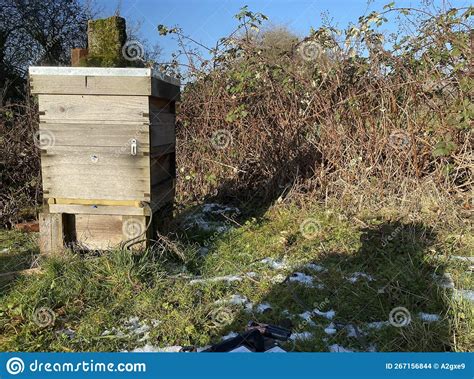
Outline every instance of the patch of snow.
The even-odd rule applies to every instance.
[[[227,206],[215,203],[207,203],[202,206],[202,213],[218,215],[227,214],[234,214],[238,215],[241,213],[240,209],[239,209],[235,207]]]
[[[447,256],[442,255],[438,255],[437,258],[440,259],[445,259],[445,258],[457,260],[474,263],[474,256],[460,256],[456,255],[445,257]]]
[[[138,317],[130,317],[128,321],[126,321],[125,326],[128,331],[132,334],[137,335],[143,335],[149,332],[150,330],[150,326],[149,326],[143,322],[140,322]]]
[[[228,352],[230,353],[251,353],[253,352],[244,346],[240,346],[235,349]]]
[[[374,279],[371,275],[361,272],[354,272],[350,277],[346,277],[346,278],[349,282],[353,283],[357,282],[360,278],[364,278],[368,281],[373,281]]]
[[[244,305],[248,303],[249,302],[248,298],[239,294],[233,294],[227,299],[221,299],[216,301],[215,304],[225,304],[240,305]]]
[[[376,345],[372,344],[367,348],[367,352],[377,352],[377,350]]]
[[[2,254],[6,254],[9,253],[10,250],[7,248],[3,248],[5,249],[2,249],[0,253]]]
[[[261,303],[256,307],[256,311],[259,313],[263,313],[268,310],[270,310],[272,309],[269,303]]]
[[[263,259],[259,262],[267,265],[271,268],[276,270],[283,269],[287,269],[288,267],[288,265],[283,261],[279,261],[269,257]]]
[[[315,325],[314,321],[311,319],[313,315],[313,312],[309,311],[306,311],[298,315],[308,323],[308,324],[313,325]]]
[[[446,273],[446,272],[440,277],[434,274],[434,277],[440,287],[446,289],[453,289],[455,288],[455,284],[452,277],[450,273]]]
[[[295,272],[289,277],[289,281],[292,282],[299,282],[306,285],[312,285],[313,283],[313,277],[310,276],[300,272]]]
[[[61,335],[65,335],[67,338],[72,339],[75,337],[75,333],[77,333],[73,330],[68,328],[66,329],[62,329],[55,332],[56,334]]]
[[[312,263],[311,263],[304,265],[304,268],[315,271],[319,272],[323,272],[327,271],[327,269],[320,265]]]
[[[349,324],[344,327],[345,331],[346,330],[348,338],[349,337],[357,338],[364,334],[359,330],[359,328],[358,327],[351,324]]]
[[[330,320],[332,320],[335,316],[335,312],[334,310],[330,310],[325,312],[320,311],[317,309],[316,308],[313,312],[318,315],[326,318]]]
[[[254,278],[258,276],[259,275],[255,272],[247,272],[245,275],[250,278]]]
[[[325,333],[329,335],[335,334],[337,331],[336,326],[331,322],[324,330]]]
[[[458,299],[462,300],[466,300],[474,303],[474,291],[472,290],[456,290],[455,293],[455,297]]]
[[[154,346],[150,344],[146,344],[145,346],[139,348],[135,348],[132,352],[143,353],[161,352],[172,353],[177,353],[181,352],[183,348],[180,346],[170,346],[162,348]]]
[[[119,338],[121,338],[126,337],[125,333],[124,333],[120,330],[118,330],[118,329],[114,327],[110,330],[106,330],[100,335],[102,336],[106,336],[113,335]]]
[[[371,322],[366,324],[366,327],[370,329],[374,329],[379,330],[389,325],[389,322],[387,321],[374,321],[376,322]]]
[[[226,334],[228,335],[222,336],[222,340],[224,341],[238,336],[238,333],[234,332],[229,332],[231,333]]]
[[[283,350],[281,347],[277,346],[276,346],[264,352],[267,353],[285,353],[288,351]]]
[[[199,353],[208,349],[212,346],[210,345],[206,345],[208,346],[200,347],[196,348],[196,352],[198,352]]]
[[[242,277],[238,275],[225,275],[227,276],[223,276],[208,278],[200,278],[192,280],[188,283],[192,285],[200,283],[215,282],[224,281],[228,283],[239,281],[239,282],[242,281]]]
[[[309,332],[305,331],[305,332],[296,333],[292,333],[290,337],[290,339],[294,341],[297,340],[307,340],[312,338],[313,336],[313,334]]]
[[[420,313],[419,311],[418,316],[422,321],[427,322],[435,322],[440,320],[440,316],[437,314],[432,314],[421,312]]]
[[[329,346],[329,351],[335,353],[347,353],[354,352],[354,350],[349,349],[337,344],[334,344]]]

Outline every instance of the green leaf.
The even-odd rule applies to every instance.
[[[454,142],[450,141],[441,141],[436,144],[432,153],[433,157],[440,157],[445,156],[443,157],[449,156],[452,152],[456,150],[457,146]]]
[[[387,4],[382,8],[384,9],[392,9],[395,5],[395,1],[390,2],[392,3]]]

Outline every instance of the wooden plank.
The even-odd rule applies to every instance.
[[[44,213],[40,213],[39,218],[40,231],[39,246],[42,253],[48,254],[60,252],[64,248],[63,227],[63,215],[59,214]]]
[[[110,146],[125,147],[130,146],[130,139],[136,139],[140,148],[149,148],[149,126],[145,124],[139,125],[103,124],[94,124],[46,123],[41,123],[39,128],[40,132],[40,139],[43,135],[46,141],[48,137],[53,140],[54,145],[63,146]]]
[[[174,201],[175,193],[175,181],[173,178],[162,183],[157,184],[152,187],[151,199],[151,203],[150,205],[154,213],[161,208]]]
[[[169,154],[150,159],[151,183],[152,186],[160,183],[165,181],[166,179],[175,178],[175,173],[174,166],[172,160],[173,154]]]
[[[171,144],[164,145],[158,146],[151,146],[150,149],[150,156],[152,159],[158,157],[162,155],[173,153],[175,152],[175,142]]]
[[[176,101],[180,101],[180,86],[161,80],[157,78],[153,77],[151,82],[152,92],[152,96],[166,99]]]
[[[42,174],[44,178],[49,179],[58,178],[56,179],[61,179],[65,182],[71,180],[81,180],[89,178],[98,181],[108,181],[115,178],[121,181],[134,181],[146,183],[150,183],[150,173],[148,167],[118,166],[97,166],[91,162],[86,164],[66,165],[53,165],[49,166],[45,165],[42,166]],[[72,198],[81,198],[79,195]]]
[[[141,202],[137,201],[119,200],[90,199],[75,199],[53,198],[48,199],[48,204],[77,205],[89,205],[116,206],[137,207],[141,207]]]
[[[59,120],[69,120],[95,122],[104,120],[121,122],[124,121],[147,121],[148,117],[143,116],[149,112],[148,96],[119,96],[97,95],[44,95],[39,96],[40,121]]]
[[[160,98],[150,97],[149,100],[149,108],[150,112],[160,112],[173,113],[172,110],[174,107],[174,103],[176,103],[172,100],[164,99]]]
[[[151,87],[151,77],[123,77],[83,75],[32,75],[30,79],[32,94],[65,94],[88,95],[132,95],[149,96],[152,94]]]
[[[101,215],[79,214],[75,217],[77,243],[85,248],[93,250],[105,250],[116,247],[122,242],[122,217],[114,215]]]
[[[43,177],[43,189],[49,192],[47,197],[66,198],[97,199],[149,201],[151,197],[146,193],[149,193],[150,183],[150,178],[126,177],[110,175],[106,177],[92,177],[85,173],[81,175],[48,176],[47,173]]]
[[[147,240],[150,235],[151,230],[147,230],[148,221],[148,217],[140,216],[122,216],[122,231],[123,235],[122,237],[125,247],[134,249],[135,250],[145,248],[147,243]]]
[[[51,253],[52,249],[51,229],[50,225],[51,221],[51,214],[47,213],[41,213],[38,215],[39,223],[39,248],[41,253],[46,254]]]
[[[149,157],[142,154],[135,156],[131,156],[128,148],[119,148],[115,147],[109,148],[101,146],[100,151],[95,147],[88,147],[72,148],[69,146],[54,146],[45,151],[42,151],[41,158],[41,162],[44,167],[55,165],[71,165],[80,164],[87,165],[93,161],[95,166],[112,167],[128,167],[145,168],[149,167]]]
[[[143,216],[150,215],[146,208],[135,207],[129,206],[112,206],[92,205],[54,204],[49,205],[50,213],[82,214],[101,215],[118,215]]]
[[[149,131],[150,135],[150,145],[151,147],[171,144],[175,144],[176,139],[175,126],[175,115],[169,113],[162,112],[158,113],[152,113],[150,116],[150,127]]]

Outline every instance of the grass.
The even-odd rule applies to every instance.
[[[335,210],[278,205],[256,218],[239,219],[240,226],[223,233],[203,232],[194,228],[175,238],[186,257],[184,262],[158,249],[132,254],[126,251],[112,251],[99,255],[66,253],[61,256],[40,259],[41,274],[17,279],[0,288],[0,351],[113,351],[130,350],[148,343],[157,346],[181,345],[204,346],[217,341],[226,333],[242,331],[249,320],[272,323],[289,327],[296,333],[311,332],[310,338],[287,343],[285,348],[295,351],[327,351],[330,345],[338,344],[352,350],[405,351],[467,351],[474,345],[472,304],[455,297],[452,290],[441,288],[434,278],[450,273],[457,289],[472,289],[474,285],[468,262],[448,258],[454,255],[469,255],[474,246],[472,237],[462,232],[435,230],[418,220],[375,214],[350,218]],[[25,268],[38,253],[34,238],[20,233],[1,231],[1,249],[8,248],[8,253],[2,253],[2,271]],[[404,307],[411,316],[411,322],[405,327],[386,326],[378,330],[368,328],[368,323],[388,320],[390,312],[397,307]],[[334,335],[324,332],[332,321],[313,313],[309,322],[298,315],[316,308],[323,311],[335,310]],[[54,322],[40,327],[34,313],[43,306],[54,311]],[[192,284],[190,280],[195,277],[212,278],[238,274],[240,281],[203,281]],[[294,271],[313,277],[313,287],[287,279]],[[253,307],[226,302],[233,295],[244,296]],[[424,322],[417,315],[421,312],[440,315],[440,321]],[[286,264],[278,270],[260,261],[269,257]],[[357,272],[367,274],[372,280],[362,277],[353,282],[347,279]],[[364,332],[355,337],[347,335],[350,325]],[[137,317],[141,330],[133,332],[131,317]],[[272,309],[259,313],[257,305],[268,302]],[[203,245],[210,251],[203,257],[198,252]],[[315,271],[311,263],[325,267],[322,272]]]

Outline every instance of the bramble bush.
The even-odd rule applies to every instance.
[[[381,11],[360,17],[357,23],[343,30],[324,25],[302,40],[283,29],[260,31],[266,19],[264,15],[251,12],[246,7],[236,16],[240,23],[235,32],[204,52],[178,28],[159,27],[160,34],[177,34],[180,49],[166,70],[179,75],[181,55],[188,57],[186,83],[179,109],[178,148],[179,192],[183,198],[197,200],[214,195],[241,200],[272,200],[294,189],[317,195],[340,194],[350,187],[375,188],[378,197],[397,193],[405,182],[410,187],[429,180],[450,195],[465,197],[472,189],[472,120],[474,116],[471,52],[471,34],[473,8],[452,9],[432,15],[427,9],[398,8],[392,2]],[[394,22],[399,19],[401,32],[388,34],[381,31],[385,23]],[[408,23],[412,33],[403,32]]]

